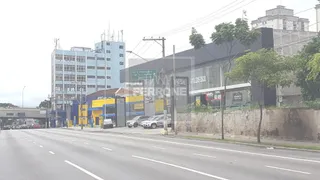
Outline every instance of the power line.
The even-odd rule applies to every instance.
[[[236,2],[239,0],[236,0],[224,6],[216,11],[213,12],[205,16],[198,18],[195,20],[191,22],[176,28],[160,34],[159,35],[167,34],[178,30],[182,28],[182,29],[187,27],[189,27],[187,28],[192,27],[193,24],[199,22],[197,21],[202,21],[206,19],[224,9]],[[246,0],[242,0],[241,2],[245,1]],[[157,36],[156,34],[155,36]]]
[[[194,24],[193,27],[199,27],[203,25],[207,24],[221,18],[233,12],[250,4],[258,0],[253,0],[249,2],[228,12],[224,14],[219,17],[216,16],[219,14],[216,14],[216,15],[209,18],[210,19],[203,21],[205,22],[199,22]],[[191,26],[187,28],[182,28],[175,31],[166,33],[165,35],[167,36],[175,34],[181,32],[183,32],[190,29]],[[225,11],[232,8],[231,6],[230,8],[229,8],[225,10],[223,11]],[[241,2],[242,4],[242,1]],[[213,19],[214,17],[214,20]]]
[[[153,46],[155,42],[153,42],[141,53],[139,54],[143,55]]]

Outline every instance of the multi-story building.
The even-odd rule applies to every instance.
[[[309,31],[309,20],[307,19],[298,17],[294,15],[294,10],[285,8],[286,7],[280,5],[273,9],[271,9],[266,11],[266,16],[261,17],[256,20],[252,21],[252,26],[255,28],[266,27],[276,29],[288,30],[301,31]]]
[[[298,17],[294,15],[294,10],[285,8],[284,6],[277,6],[276,8],[266,11],[266,16],[258,18],[258,19],[251,22],[253,28],[259,28],[264,27],[273,28],[273,32],[274,46],[275,51],[282,55],[287,56],[292,56],[298,53],[303,47],[305,45],[312,40],[313,37],[317,36],[317,32],[309,31],[309,27],[317,24],[310,24],[308,19]],[[284,104],[298,106],[302,104],[302,98],[301,89],[293,84],[289,87],[277,87],[277,105]],[[295,79],[295,75],[292,75],[292,78]]]
[[[57,109],[65,110],[65,105],[70,104],[74,100],[79,100],[89,94],[102,90],[113,88],[118,88],[122,86],[120,82],[120,70],[125,68],[125,43],[121,41],[109,41],[103,40],[100,42],[95,44],[94,50],[90,48],[82,47],[72,47],[70,50],[54,49],[51,58],[51,92],[54,99],[53,104],[56,104]]]

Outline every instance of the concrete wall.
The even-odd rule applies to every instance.
[[[276,109],[272,110],[263,110],[263,117],[261,133],[262,136],[272,137],[276,137],[295,140],[319,140],[320,126],[320,110],[300,109]],[[178,132],[189,132],[204,133],[221,134],[221,115],[219,111],[218,113],[192,113],[178,114],[177,123]],[[260,110],[240,110],[236,111],[226,111],[224,118],[225,133],[232,135],[257,136],[257,132],[260,114]]]

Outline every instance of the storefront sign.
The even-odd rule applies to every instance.
[[[196,84],[206,82],[207,80],[206,76],[198,76],[200,77],[191,78],[191,84]]]
[[[139,110],[144,109],[143,104],[144,103],[137,103],[139,104],[134,104],[134,108],[133,106],[134,110]]]
[[[233,96],[233,101],[242,101],[243,97],[242,93],[240,92],[236,92],[238,93],[234,93]]]

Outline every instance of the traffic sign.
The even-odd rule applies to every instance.
[[[140,80],[149,79],[153,79],[156,74],[156,70],[136,70],[138,71],[133,71],[131,74],[132,80]]]

